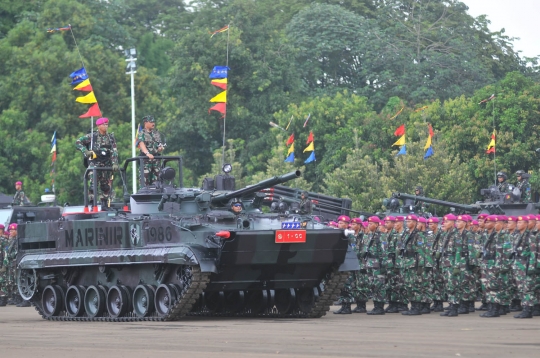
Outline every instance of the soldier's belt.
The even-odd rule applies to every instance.
[[[415,256],[415,252],[413,251],[405,251],[403,255],[403,257],[408,258],[414,258]]]

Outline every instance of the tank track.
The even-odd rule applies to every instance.
[[[48,317],[43,313],[41,305],[41,295],[36,295],[30,300],[32,304],[38,312],[44,319],[52,321],[73,321],[112,322],[175,321],[187,316],[218,317],[233,317],[286,318],[319,318],[325,315],[334,301],[339,296],[340,292],[349,276],[349,272],[340,272],[335,269],[330,273],[326,275],[324,279],[319,286],[319,296],[315,298],[313,306],[309,312],[304,312],[297,308],[290,313],[285,314],[277,311],[275,307],[267,309],[263,312],[255,314],[247,309],[237,313],[227,312],[214,313],[205,308],[197,310],[193,309],[196,307],[202,293],[210,280],[210,273],[201,273],[199,267],[194,267],[192,272],[193,276],[192,283],[184,293],[180,300],[176,300],[168,315],[161,317],[156,314],[146,317],[137,317],[133,312],[124,317],[112,318],[106,313],[101,317],[87,317],[86,314],[80,317],[72,317],[63,312],[58,316]]]
[[[221,317],[250,317],[273,318],[319,318],[325,315],[339,295],[351,272],[340,272],[334,269],[331,273],[327,274],[325,278],[319,286],[319,296],[315,298],[315,302],[312,308],[309,312],[304,312],[297,308],[290,313],[279,313],[275,307],[268,309],[263,312],[255,314],[246,309],[240,312],[235,313],[227,312],[214,313],[205,308],[198,311],[192,311],[187,316]]]
[[[85,315],[78,317],[71,317],[64,311],[57,316],[47,317],[44,313],[41,304],[41,294],[36,295],[30,300],[32,304],[41,316],[44,319],[52,321],[67,321],[118,322],[130,322],[153,321],[175,321],[185,316],[190,312],[204,290],[210,279],[210,273],[201,273],[199,266],[193,266],[192,273],[191,283],[187,289],[183,293],[181,299],[175,301],[173,306],[167,315],[163,316],[158,316],[155,312],[151,315],[147,317],[139,317],[131,312],[127,316],[115,318],[108,316],[108,312],[105,312],[102,317],[89,317]]]

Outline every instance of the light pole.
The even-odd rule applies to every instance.
[[[135,116],[135,100],[134,75],[136,72],[136,62],[137,58],[135,58],[136,54],[136,48],[132,48],[124,51],[127,59],[124,61],[128,62],[126,69],[128,72],[125,73],[131,75],[131,97],[132,119],[132,138],[136,139]],[[137,190],[137,165],[136,161],[133,161],[132,176],[133,190],[134,195]],[[136,157],[136,149],[134,143],[132,146],[132,157]]]

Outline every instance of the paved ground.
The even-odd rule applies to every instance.
[[[218,357],[222,358],[255,357],[487,357],[540,357],[540,316],[527,320],[518,320],[509,315],[500,318],[488,319],[479,318],[478,313],[447,318],[433,314],[416,317],[408,317],[396,314],[381,316],[368,316],[363,313],[343,316],[330,314],[320,319],[288,319],[192,318],[173,323],[150,322],[133,323],[69,322],[51,322],[43,320],[33,308],[17,308],[9,306],[0,308],[0,357],[52,357],[56,358],[111,357]]]

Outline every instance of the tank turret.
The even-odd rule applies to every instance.
[[[455,203],[436,199],[434,199],[422,196],[418,196],[404,193],[393,193],[391,197],[403,200],[407,199],[417,201],[417,200],[436,205],[439,205],[448,207],[453,208],[461,212],[477,213],[482,209],[478,206]]]

